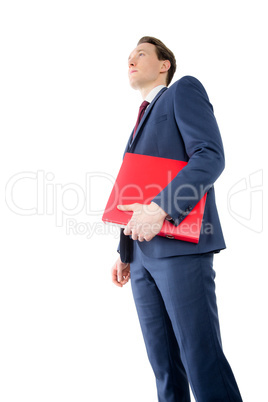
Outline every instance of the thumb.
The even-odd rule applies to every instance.
[[[135,207],[134,208],[134,204],[129,204],[131,205],[117,205],[117,208],[122,211],[134,211]]]

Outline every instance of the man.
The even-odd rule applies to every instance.
[[[217,212],[213,184],[224,168],[224,153],[220,134],[212,108],[205,90],[201,83],[193,77],[187,76],[180,79],[167,90],[176,69],[176,61],[172,52],[158,39],[144,36],[129,56],[129,79],[131,87],[139,90],[144,100],[148,102],[143,107],[147,107],[143,117],[138,121],[126,147],[126,151],[135,153],[180,160],[188,162],[182,171],[158,195],[149,206],[138,204],[118,206],[122,211],[134,211],[132,218],[121,235],[120,248],[120,256],[112,268],[112,277],[115,284],[121,287],[127,283],[131,276],[132,290],[149,359],[155,374],[159,402],[190,402],[189,382],[197,402],[242,401],[234,376],[222,350],[214,284],[213,255],[223,249],[225,245]],[[199,244],[169,239],[157,235],[165,219],[171,220],[177,227],[202,197],[206,191],[207,197]]]

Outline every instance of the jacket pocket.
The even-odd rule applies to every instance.
[[[167,120],[167,114],[163,114],[165,115],[160,115],[155,118],[152,122],[152,124],[157,124],[163,121]]]

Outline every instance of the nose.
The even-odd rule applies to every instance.
[[[132,58],[129,58],[128,64],[129,68],[135,66],[136,64],[134,57],[130,57]]]

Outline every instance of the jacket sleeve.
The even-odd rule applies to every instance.
[[[179,80],[173,95],[174,116],[178,129],[178,135],[181,135],[184,143],[186,152],[189,158],[188,163],[171,182],[168,186],[159,193],[152,201],[156,203],[172,218],[173,222],[177,227],[195,206],[202,197],[212,186],[223,170],[225,165],[223,146],[219,129],[214,115],[213,108],[209,101],[206,91],[200,82],[194,77],[186,76]]]

